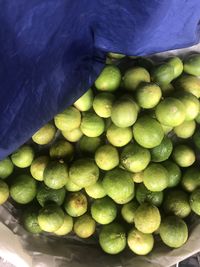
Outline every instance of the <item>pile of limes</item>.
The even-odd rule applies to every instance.
[[[184,220],[192,212],[200,216],[200,171],[197,156],[200,146],[200,106],[199,102],[200,92],[200,54],[190,55],[183,63],[179,57],[172,57],[163,62],[158,64],[147,58],[123,58],[123,55],[110,53],[107,64],[91,88],[72,105],[54,117],[54,122],[47,123],[32,136],[32,144],[25,144],[11,155],[0,162],[0,204],[4,203],[9,197],[23,210],[22,222],[26,230],[36,235],[43,231],[61,236],[73,232],[81,238],[88,238],[95,233],[97,224],[98,230],[99,244],[104,251],[110,254],[117,254],[128,246],[135,254],[146,255],[153,249],[155,234],[159,234],[162,241],[171,248],[177,248],[185,244],[188,238],[188,226]]]

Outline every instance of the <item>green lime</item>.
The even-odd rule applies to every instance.
[[[0,179],[5,179],[12,174],[13,170],[14,170],[14,166],[12,162],[9,157],[6,158],[0,161]]]
[[[59,189],[66,185],[66,184],[68,181],[68,168],[66,164],[62,161],[52,161],[51,163],[50,161],[44,171],[43,175],[44,179],[44,183],[49,187],[53,189]]]
[[[87,238],[91,236],[95,232],[96,224],[94,220],[90,215],[86,214],[83,215],[76,219],[74,226],[74,231],[77,236],[81,238]]]
[[[16,177],[11,181],[10,190],[10,194],[13,199],[18,203],[22,204],[26,204],[32,201],[36,195],[36,180],[29,175],[23,174]]]
[[[108,53],[108,57],[110,57],[112,59],[121,59],[125,57],[125,55],[120,53],[116,53],[110,52]]]
[[[180,183],[181,179],[181,171],[178,165],[175,163],[169,160],[166,161],[161,164],[167,169],[168,173],[168,178],[169,182],[168,187],[174,187],[178,185]]]
[[[0,205],[1,205],[6,202],[9,196],[9,188],[7,184],[2,180],[0,180]]]
[[[195,161],[196,158],[195,155],[194,151],[188,146],[186,145],[178,145],[174,148],[173,153],[173,155],[172,155],[175,162],[181,167],[188,167],[192,165]]]
[[[112,145],[117,147],[121,147],[127,144],[131,141],[132,137],[132,132],[131,127],[122,128],[115,126],[117,125],[111,124],[108,128],[106,134],[106,136],[108,140]]]
[[[46,168],[49,161],[49,157],[47,156],[41,156],[39,157],[34,160],[33,161],[30,167],[30,172],[33,178],[34,178],[39,181],[43,181],[43,175],[45,168]]]
[[[200,133],[198,129],[193,136],[193,141],[197,149],[200,149]]]
[[[130,201],[132,202],[127,203],[122,206],[121,213],[122,217],[126,222],[131,224],[134,223],[135,213],[139,205],[137,201],[135,200]]]
[[[172,142],[170,138],[166,136],[165,135],[161,143],[157,146],[151,149],[151,160],[154,162],[161,162],[167,160],[170,156],[172,152],[173,148],[173,146]]]
[[[102,181],[98,180],[96,183],[87,187],[85,187],[85,190],[88,196],[90,196],[92,198],[97,199],[102,198],[106,196],[106,193],[103,186]]]
[[[114,201],[108,197],[104,197],[104,198],[94,200],[94,201],[91,206],[91,214],[93,218],[97,223],[104,224],[108,224],[110,223],[116,218],[117,214],[117,207]]]
[[[154,63],[150,58],[142,57],[137,57],[137,65],[146,69],[149,71],[154,67]]]
[[[176,56],[174,57],[170,57],[167,61],[167,63],[173,67],[174,71],[174,77],[172,78],[178,78],[176,77],[180,76],[183,71],[183,64],[180,58]]]
[[[163,242],[168,246],[172,248],[178,248],[180,247],[187,241],[188,237],[188,229],[186,223],[180,218],[176,216],[169,216],[165,218],[164,218],[162,222],[159,230],[160,236]]]
[[[192,211],[198,215],[200,215],[200,188],[195,189],[191,194],[190,197],[190,204]]]
[[[197,118],[196,116],[195,120],[199,125],[200,123],[200,113],[198,113]]]
[[[74,149],[73,145],[69,142],[65,140],[58,140],[50,147],[49,151],[50,157],[54,159],[67,159],[65,160],[69,161],[73,158],[74,154]]]
[[[98,167],[103,170],[110,170],[118,166],[119,162],[119,155],[117,149],[113,146],[109,144],[108,144],[101,146],[96,150],[95,155],[95,160]]]
[[[152,78],[153,82],[158,83],[160,86],[169,84],[174,78],[175,75],[174,71],[174,67],[167,63],[163,63],[154,67],[153,71],[152,72]]]
[[[198,98],[200,97],[200,80],[199,78],[192,75],[182,75],[176,80],[175,84],[175,88],[183,92],[187,92],[192,94]]]
[[[120,204],[124,204],[130,201],[134,196],[134,184],[130,173],[126,171],[119,168],[114,168],[116,169],[106,172],[105,176],[103,180],[103,186],[108,196],[112,198],[116,203]]]
[[[70,131],[79,127],[81,122],[81,114],[79,110],[74,107],[70,106],[62,112],[58,114],[54,117],[54,121],[57,128],[62,131]]]
[[[166,135],[173,130],[173,127],[169,126],[168,126],[161,124],[163,130]]]
[[[136,197],[137,201],[141,204],[145,202],[147,202],[151,204],[159,207],[162,204],[163,200],[163,192],[153,192],[147,189],[143,183],[142,183],[138,185],[136,189]]]
[[[173,85],[170,83],[169,84],[165,84],[161,86],[162,94],[165,98],[166,97],[172,95],[175,89]]]
[[[152,83],[141,83],[137,89],[136,94],[137,103],[138,103],[140,107],[146,109],[150,109],[156,106],[159,102],[161,98],[162,94],[160,87],[156,84]]]
[[[97,115],[103,118],[109,118],[111,116],[111,112],[115,98],[113,94],[108,92],[99,93],[97,96],[95,96],[93,103],[93,108]]]
[[[165,125],[174,127],[180,125],[185,119],[185,108],[183,104],[180,100],[171,97],[167,97],[157,105],[155,112],[156,112],[156,117],[160,123]]]
[[[126,246],[126,235],[124,227],[119,224],[115,222],[108,225],[104,225],[100,231],[99,236],[99,241],[100,245],[104,252],[105,252],[112,255],[117,254],[124,250]]]
[[[137,173],[132,173],[132,178],[135,183],[142,183],[144,178],[144,172],[142,171]]]
[[[94,154],[96,150],[102,143],[102,141],[100,137],[91,137],[85,136],[83,135],[79,142],[79,147],[81,151],[82,152],[86,154]]]
[[[174,189],[176,190],[172,190],[167,193],[164,200],[163,207],[166,214],[176,215],[177,216],[181,218],[185,218],[186,217],[190,214],[191,210],[189,202],[189,198],[188,195],[184,191],[178,190]]]
[[[39,212],[36,207],[28,207],[23,213],[22,219],[22,223],[25,229],[29,232],[35,234],[37,234],[42,232],[42,230],[39,225],[38,220],[38,214]]]
[[[136,90],[137,87],[143,82],[150,82],[150,75],[148,71],[144,68],[140,67],[133,67],[135,68],[128,69],[125,73],[124,78],[123,76],[124,87],[128,90],[132,91]]]
[[[42,183],[41,183],[38,188],[36,197],[39,204],[43,207],[47,204],[51,202],[53,202],[60,206],[63,204],[65,197],[66,191],[64,187],[60,189],[53,189],[46,186]]]
[[[111,118],[112,121],[116,126],[124,128],[127,127],[132,126],[135,122],[137,118],[138,112],[136,104],[132,99],[128,98],[122,98],[115,102],[112,109]]]
[[[60,228],[57,228],[59,229],[55,231],[54,234],[58,235],[59,236],[66,235],[72,231],[73,227],[73,221],[72,217],[66,214],[64,214],[64,221]]]
[[[80,128],[76,128],[70,131],[61,131],[61,133],[65,139],[66,139],[70,142],[76,142],[80,140],[80,139],[83,135],[82,130],[81,132]]]
[[[150,153],[147,149],[140,146],[136,144],[128,144],[122,151],[120,158],[121,163],[125,168],[126,169],[131,172],[139,172],[145,169],[149,163],[151,159],[151,157]]]
[[[168,176],[168,172],[165,167],[158,163],[151,163],[144,171],[144,184],[147,188],[148,189],[153,192],[158,192],[163,190],[168,187],[169,181]]]
[[[81,187],[86,187],[96,183],[99,177],[99,169],[93,159],[85,158],[81,159],[79,159],[73,162],[69,170],[69,176],[72,182]]]
[[[185,121],[181,124],[175,127],[174,126],[174,131],[176,135],[180,138],[186,139],[190,137],[194,134],[196,126],[196,124],[194,120],[190,120],[192,121]]]
[[[69,179],[66,184],[65,187],[67,191],[72,192],[76,192],[81,190],[83,188],[75,184],[70,180],[72,179]]]
[[[129,248],[136,254],[139,255],[146,255],[152,251],[154,244],[154,239],[152,234],[146,234],[141,232],[134,228],[130,231],[129,231],[127,240]]]
[[[83,111],[88,111],[92,106],[93,100],[94,96],[93,98],[93,93],[92,89],[88,89],[88,91],[84,94],[77,100],[76,101],[75,103],[74,101],[74,105],[78,110]]]
[[[160,213],[157,207],[149,203],[142,203],[138,208],[135,213],[135,227],[140,231],[143,233],[149,234],[154,232],[158,229],[160,225],[161,219]]]
[[[85,135],[89,137],[95,137],[99,136],[104,132],[105,128],[105,124],[103,119],[94,113],[92,112],[86,112],[84,113],[83,114],[81,124],[81,130],[83,133]]]
[[[68,193],[67,197],[64,203],[64,207],[66,211],[70,216],[74,217],[78,217],[82,215],[87,211],[87,207],[88,205],[86,196],[83,193],[79,192],[74,192],[72,193]]]
[[[189,192],[193,192],[196,188],[200,186],[200,176],[199,169],[194,167],[188,167],[182,177],[181,182],[181,186],[182,184],[183,189]]]
[[[63,225],[65,216],[63,211],[58,205],[54,204],[49,204],[45,206],[39,211],[38,219],[38,223],[40,227],[43,231],[50,232],[54,232],[60,228]]]
[[[185,72],[192,75],[196,76],[200,76],[200,55],[198,54],[193,54],[191,55],[190,55],[185,59],[184,64],[184,72]]]
[[[48,123],[41,128],[32,136],[32,140],[36,143],[40,145],[45,145],[49,143],[54,139],[56,133],[56,129],[55,126],[50,123]]]
[[[141,117],[137,120],[137,121],[133,127],[133,135],[137,143],[143,147],[148,148],[152,148],[157,146],[160,145],[161,141],[163,140],[164,134],[162,127],[159,122],[149,116],[145,115]]]
[[[198,116],[200,107],[198,98],[194,95],[190,93],[184,92],[177,98],[184,104],[185,110],[185,121],[188,121],[193,120]]]
[[[95,88],[96,86],[97,90],[104,91],[113,91],[117,90],[120,85],[121,79],[121,75],[120,71],[117,66],[111,65],[107,65],[109,66],[105,66],[104,68],[97,79],[96,78],[95,84]]]
[[[25,146],[22,146],[11,155],[11,159],[14,165],[20,168],[25,168],[30,166],[34,158],[34,153],[33,149],[29,146],[27,145],[23,145]]]

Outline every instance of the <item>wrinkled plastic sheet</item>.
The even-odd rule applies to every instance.
[[[147,267],[166,267],[171,266],[183,260],[200,251],[200,218],[192,214],[189,218],[188,222],[189,228],[189,238],[186,244],[180,248],[172,250],[162,243],[158,235],[156,235],[156,241],[153,251],[147,256],[136,256],[128,249],[127,249],[119,255],[112,256],[104,253],[99,246],[97,238],[97,234],[90,238],[84,240],[77,238],[73,233],[64,237],[58,237],[54,235],[48,234],[33,235],[24,230],[20,223],[20,216],[19,211],[9,202],[0,207],[0,256],[13,263],[17,267],[96,267]],[[200,44],[188,48],[170,51],[153,55],[151,57],[155,60],[159,61],[171,55],[178,55],[182,57],[191,53],[200,53]]]

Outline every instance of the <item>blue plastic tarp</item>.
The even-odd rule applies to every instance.
[[[54,115],[71,104],[90,87],[104,66],[106,52],[111,51],[131,55],[147,55],[158,52],[190,46],[199,42],[200,34],[200,0],[194,0],[73,0],[0,0],[0,159],[5,157],[29,139],[35,131],[48,121],[52,119]]]

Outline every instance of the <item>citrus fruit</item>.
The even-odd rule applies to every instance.
[[[185,92],[178,96],[178,99],[184,104],[185,110],[185,121],[188,121],[193,120],[197,117],[199,113],[199,109],[200,107],[198,98],[194,95],[190,93]]]
[[[104,197],[104,198],[94,200],[94,201],[91,206],[91,214],[94,220],[99,223],[102,224],[108,224],[110,223],[116,218],[117,214],[117,207],[114,201],[108,197]]]
[[[185,109],[183,103],[179,100],[171,97],[167,97],[157,105],[155,112],[156,112],[156,117],[161,124],[173,127],[180,125],[185,119]]]
[[[70,131],[61,131],[61,133],[65,139],[66,139],[70,142],[75,142],[79,141],[83,134],[81,130],[79,129],[81,128],[76,128]]]
[[[85,187],[85,190],[88,196],[90,196],[92,198],[97,199],[102,198],[106,196],[106,193],[102,184],[102,181],[98,180],[96,183],[87,187]]]
[[[56,130],[55,126],[50,123],[48,123],[45,125],[36,132],[34,134],[32,137],[32,140],[36,143],[40,145],[45,145],[49,143],[53,140],[55,136]]]
[[[99,241],[100,245],[104,252],[105,252],[112,255],[117,254],[124,250],[126,246],[126,236],[125,229],[119,224],[115,222],[108,225],[104,225],[101,229],[99,235]]]
[[[200,97],[200,79],[197,77],[190,75],[181,75],[176,81],[174,85],[175,85],[175,88],[178,88],[176,89],[184,92],[187,92],[192,94],[198,98]]]
[[[60,228],[57,229],[59,230],[54,231],[54,235],[55,234],[59,236],[66,235],[72,231],[73,227],[73,221],[72,217],[66,214],[64,214],[64,221]]]
[[[39,181],[43,181],[43,175],[45,168],[46,168],[49,161],[49,160],[48,156],[41,156],[33,160],[33,162],[31,164],[30,168],[30,172],[33,178],[34,178]]]
[[[20,168],[25,168],[30,166],[34,158],[34,153],[33,149],[29,146],[27,145],[23,145],[25,146],[22,146],[11,155],[11,159],[14,165]]]
[[[150,109],[156,106],[159,102],[161,98],[162,94],[160,87],[156,84],[152,83],[141,83],[137,89],[136,94],[136,96],[137,102],[141,108],[148,109]]]
[[[175,127],[174,126],[174,131],[176,135],[180,138],[186,139],[190,137],[194,134],[196,126],[196,124],[194,120],[189,120],[191,121],[185,121],[181,124]]]
[[[123,78],[124,86],[127,90],[133,91],[136,90],[136,89],[141,82],[150,82],[150,75],[148,71],[144,68],[140,67],[134,67],[130,69],[128,69],[125,73],[125,74]]]
[[[38,223],[40,227],[43,231],[50,232],[54,232],[60,228],[63,225],[65,216],[63,211],[58,205],[54,204],[50,203],[52,204],[45,205],[39,212],[38,219]]]
[[[184,72],[185,72],[192,75],[196,76],[200,76],[200,55],[198,54],[193,54],[189,56],[185,59],[184,64]]]
[[[144,68],[149,71],[154,67],[154,63],[150,58],[142,57],[137,57],[137,65]]]
[[[141,117],[137,120],[137,121],[133,127],[133,135],[137,143],[143,147],[148,148],[152,148],[159,145],[161,142],[164,136],[164,132],[159,122],[149,116],[145,115]]]
[[[169,181],[168,176],[168,172],[165,167],[158,163],[151,163],[144,171],[144,181],[143,179],[144,184],[147,188],[148,189],[153,192],[158,192],[163,190],[168,187]]]
[[[196,188],[200,186],[200,173],[198,168],[192,167],[188,167],[190,168],[187,168],[184,174],[183,174],[181,182],[182,186],[186,191],[191,192],[195,190]]]
[[[77,236],[81,238],[87,238],[91,236],[95,231],[96,224],[94,220],[90,215],[86,214],[85,214],[76,219],[76,220],[74,224],[74,231]]]
[[[121,59],[125,57],[125,55],[120,53],[116,53],[110,52],[108,53],[108,57],[110,57],[112,59]]]
[[[166,136],[165,135],[161,143],[157,146],[151,149],[151,161],[156,162],[161,162],[167,160],[170,156],[172,152],[173,148],[173,146],[172,142],[170,138]]]
[[[138,112],[136,104],[132,99],[128,98],[122,98],[117,101],[114,104],[112,108],[111,117],[112,122],[117,126],[122,128],[132,126],[135,122],[137,118]]]
[[[139,205],[137,201],[136,200],[132,200],[132,201],[123,205],[121,210],[121,214],[123,218],[126,222],[131,224],[134,223],[135,213],[135,212],[137,209]]]
[[[198,215],[200,215],[200,189],[198,188],[196,189],[191,193],[190,198],[190,204],[192,211]]]
[[[42,183],[41,183],[38,188],[36,197],[39,204],[43,207],[50,202],[54,202],[55,203],[59,206],[61,206],[63,204],[65,197],[66,191],[64,187],[60,189],[53,189],[46,186]]]
[[[172,190],[167,193],[164,200],[163,207],[166,214],[176,215],[177,216],[181,218],[185,218],[186,217],[190,214],[191,210],[189,202],[189,198],[188,195],[184,191],[178,190],[174,189],[176,190]]]
[[[197,118],[196,116],[195,120],[199,125],[200,123],[200,113],[198,113]]]
[[[161,164],[167,169],[168,173],[168,181],[169,179],[168,187],[174,187],[178,185],[181,180],[181,171],[178,165],[175,163],[169,160],[166,161]]]
[[[65,160],[70,161],[73,157],[74,153],[74,149],[73,145],[69,142],[65,140],[58,140],[50,147],[49,151],[50,157],[54,159],[67,159]]]
[[[197,149],[200,149],[200,133],[198,129],[193,136],[193,141]]]
[[[42,230],[39,225],[38,220],[38,214],[39,212],[37,208],[35,207],[29,207],[23,212],[22,219],[22,223],[25,229],[29,232],[35,234],[41,233],[42,231]]]
[[[163,130],[166,135],[173,130],[173,127],[169,126],[168,126],[161,124]]]
[[[36,182],[34,178],[33,178],[29,175],[25,174],[21,174],[13,179],[11,182],[10,189],[10,194],[11,196],[17,203],[22,204],[26,204],[32,201],[36,195]]]
[[[135,220],[134,218],[135,226],[136,228],[143,233],[149,234],[154,232],[158,229],[160,225],[161,219],[160,213],[157,207],[149,203],[142,203],[138,208],[135,213]]]
[[[132,131],[130,127],[122,128],[115,126],[117,125],[111,124],[108,128],[106,134],[106,136],[108,140],[112,145],[117,147],[121,147],[127,144],[131,141],[132,137]]]
[[[70,180],[72,179],[69,179],[66,184],[65,187],[67,191],[72,192],[76,192],[81,190],[83,188],[75,184]]]
[[[119,155],[117,149],[113,146],[109,144],[108,144],[101,146],[96,150],[95,155],[95,160],[98,167],[103,170],[110,170],[118,166],[119,162]]]
[[[167,60],[167,64],[168,64],[173,67],[174,71],[174,77],[172,78],[178,78],[176,77],[180,76],[183,71],[183,64],[180,58],[176,56],[174,57],[172,57]]]
[[[9,196],[9,188],[7,184],[2,180],[0,180],[0,205],[1,205],[5,202],[6,202]]]
[[[14,166],[12,162],[9,157],[6,158],[0,161],[0,179],[5,179],[12,174],[13,170],[14,170]]]
[[[195,161],[195,154],[194,152],[189,146],[185,145],[177,145],[174,149],[172,154],[173,156],[174,161],[181,167],[188,167],[192,165]]]
[[[70,131],[79,127],[81,122],[81,114],[79,110],[74,107],[70,106],[62,112],[57,114],[54,118],[54,121],[57,128],[62,131]]]
[[[154,243],[154,239],[152,234],[145,234],[141,232],[134,228],[129,231],[127,239],[128,245],[132,252],[133,251],[135,254],[140,255],[147,255],[153,248]]]
[[[68,193],[67,197],[64,203],[64,207],[66,211],[70,216],[74,217],[78,217],[84,214],[87,210],[87,205],[88,205],[86,196],[83,193],[79,192],[76,192],[72,193]]]
[[[53,189],[59,189],[63,187],[67,183],[68,179],[68,168],[66,164],[62,161],[52,161],[51,163],[50,161],[44,171],[43,175],[44,179],[44,183],[49,187]]]
[[[101,93],[96,96],[95,97],[93,103],[93,108],[97,115],[103,118],[109,118],[111,116],[111,112],[115,97],[114,96],[112,93],[107,92],[103,93],[105,92]]]
[[[163,85],[160,87],[162,91],[162,95],[165,97],[170,96],[172,93],[173,95],[174,90],[175,90],[174,86],[170,83],[168,84]]]
[[[79,110],[82,111],[88,111],[92,106],[93,100],[94,96],[93,98],[93,93],[92,89],[88,89],[88,91],[81,96],[78,100],[75,101],[73,105]]]
[[[154,67],[153,71],[152,72],[152,78],[153,82],[155,82],[159,84],[160,86],[169,84],[174,78],[174,67],[167,63],[163,63]]]
[[[93,159],[85,158],[81,159],[79,159],[73,162],[69,170],[69,176],[72,182],[77,185],[81,187],[86,187],[96,183],[99,177],[99,169]]]
[[[104,120],[94,113],[89,111],[84,113],[83,114],[80,128],[84,135],[88,136],[89,137],[95,137],[99,136],[104,132],[105,126]]]
[[[124,204],[130,201],[134,196],[134,184],[131,177],[131,174],[128,172],[119,168],[114,168],[116,169],[106,172],[105,176],[103,180],[103,186],[107,195],[113,199],[116,203],[120,204]]]
[[[186,223],[180,218],[176,216],[169,216],[165,218],[164,219],[161,224],[159,231],[160,236],[163,242],[168,246],[172,248],[176,248],[180,247],[187,241],[188,235],[188,229]]]
[[[159,207],[162,204],[163,200],[163,192],[153,192],[147,189],[143,183],[142,183],[138,185],[136,189],[136,197],[137,201],[141,204],[145,202],[151,203],[151,204]]]
[[[139,183],[143,182],[144,174],[144,172],[143,171],[136,173],[132,173],[132,178],[135,183]]]
[[[126,169],[131,172],[139,172],[145,169],[149,163],[151,158],[150,152],[147,149],[140,146],[136,144],[128,144],[122,151],[120,158],[121,163],[125,168]]]
[[[94,154],[96,150],[102,143],[102,141],[100,137],[94,137],[82,136],[82,137],[79,142],[79,146],[81,151],[82,152],[86,154]]]
[[[95,84],[95,88],[96,86],[97,90],[104,91],[113,91],[117,90],[120,84],[121,80],[121,75],[120,71],[117,66],[112,65],[111,65],[104,67],[104,68],[97,79],[96,78]]]

